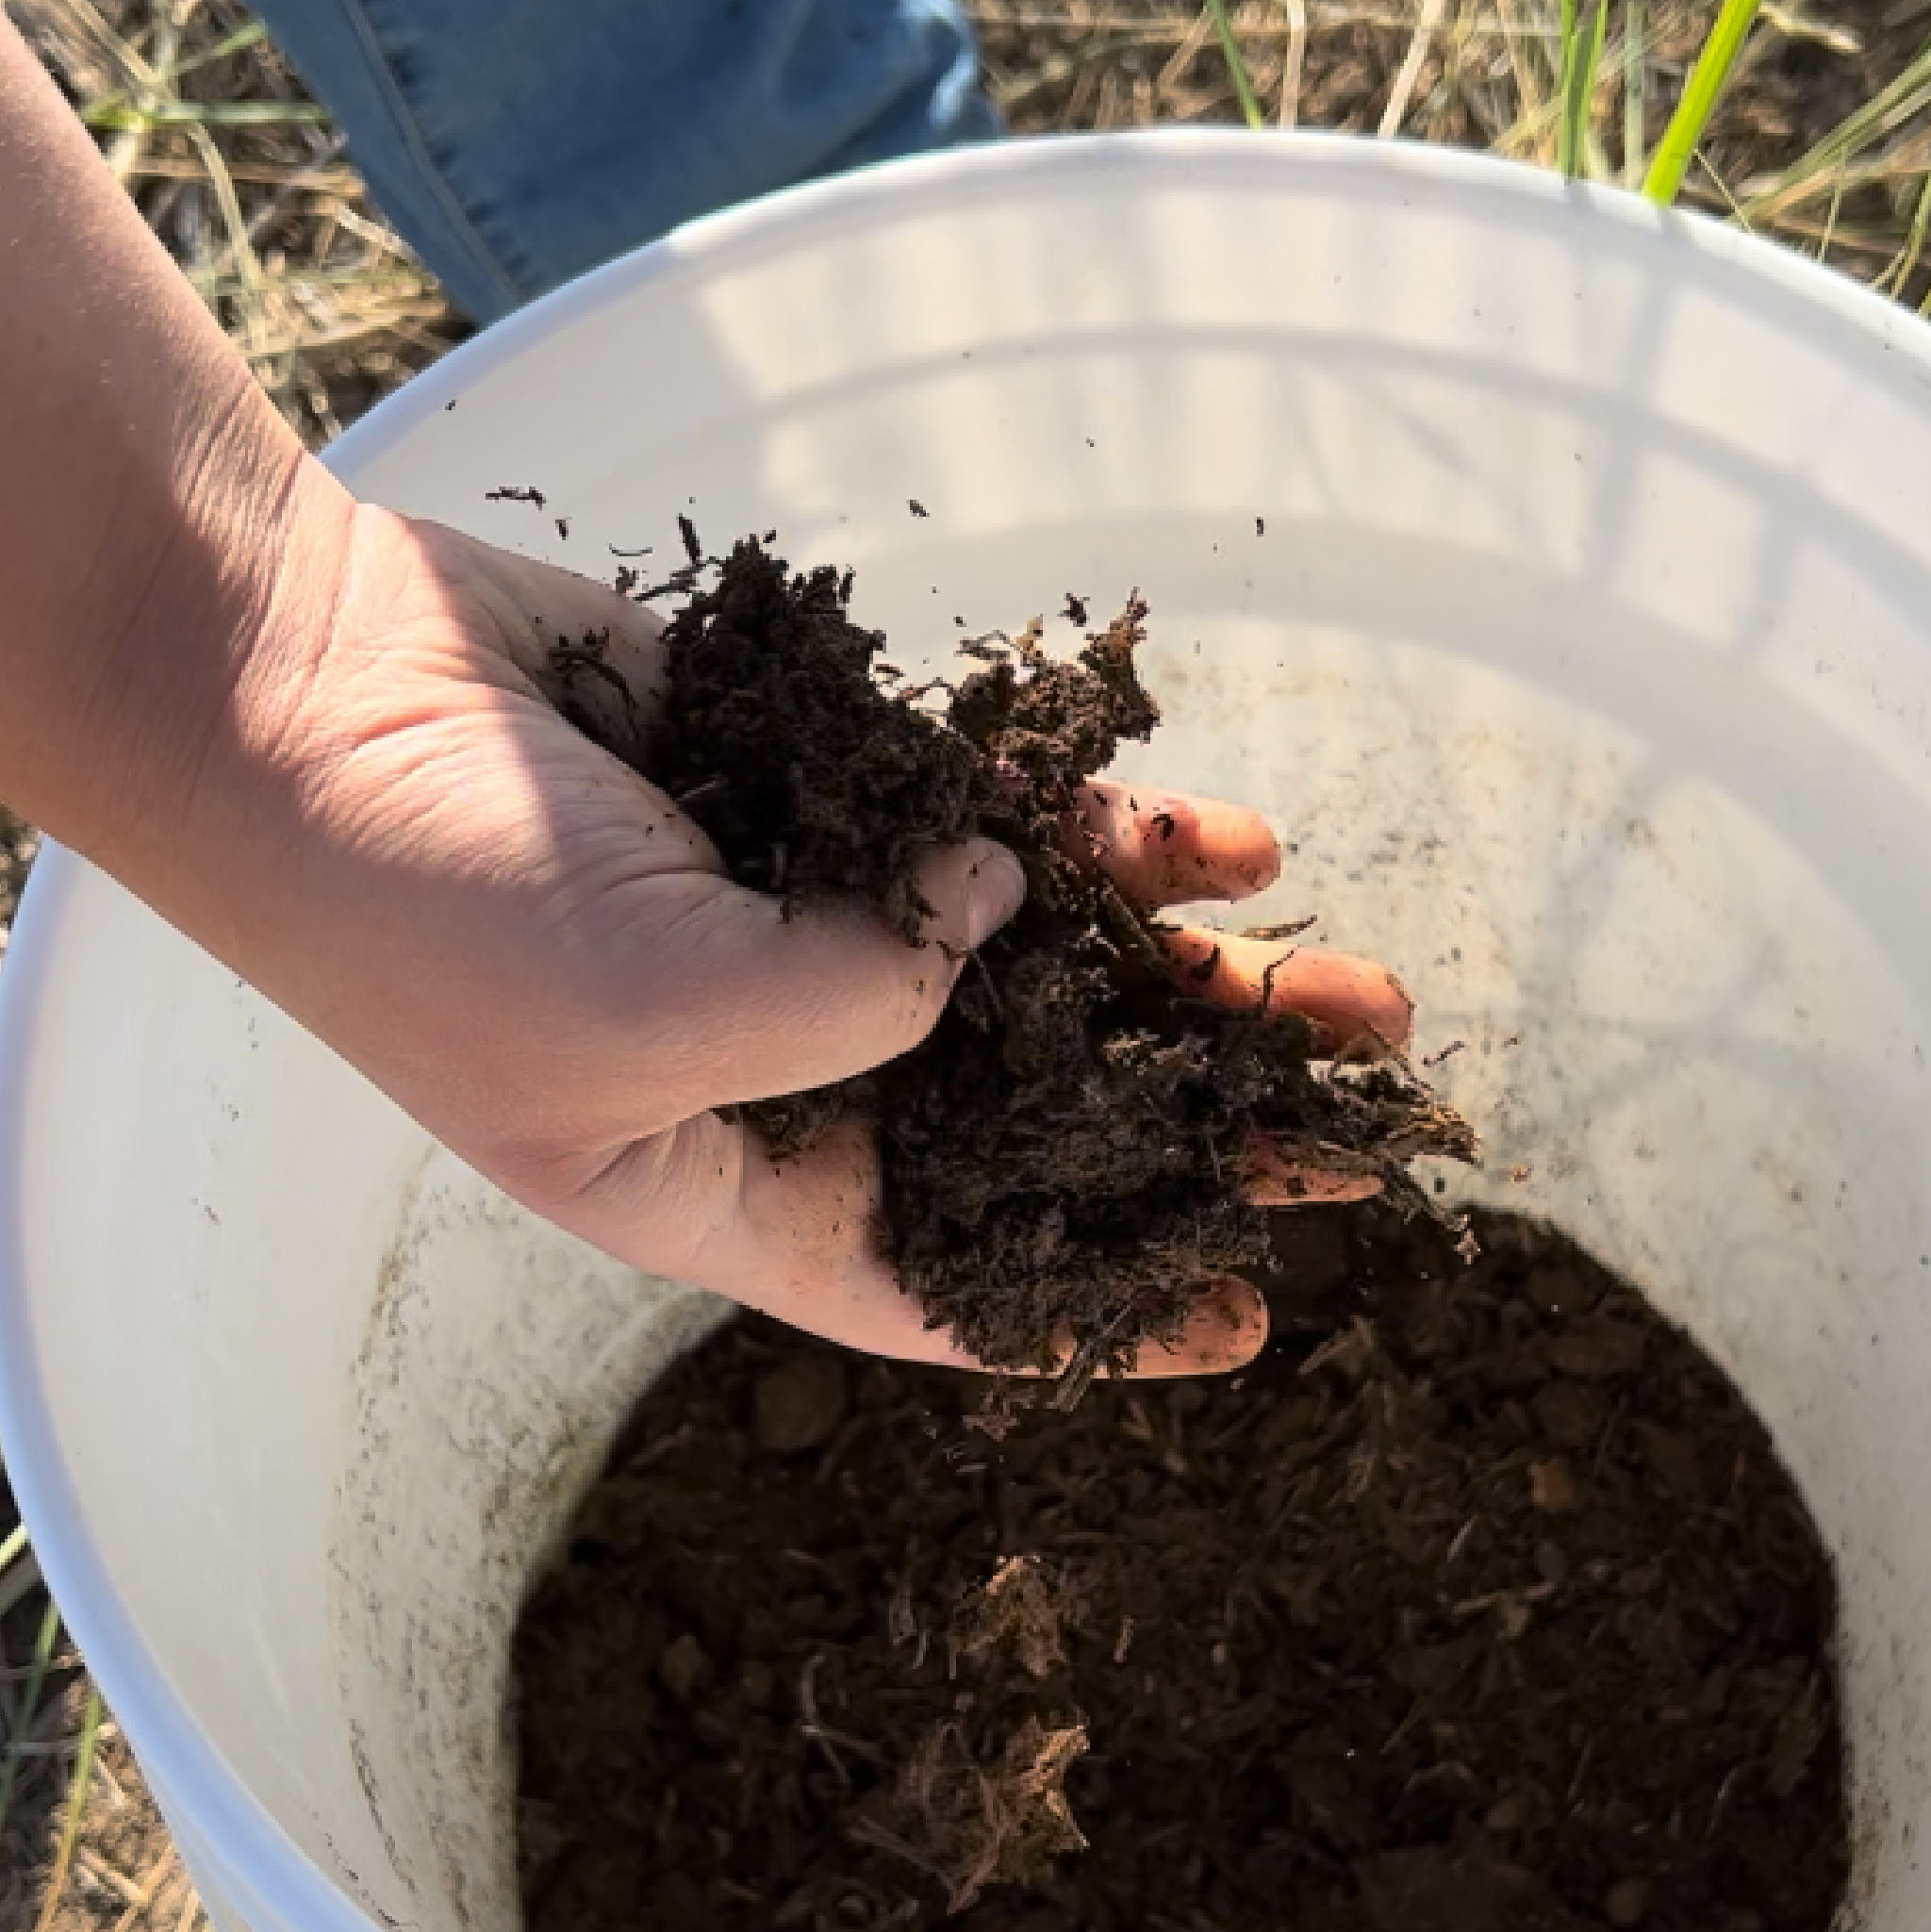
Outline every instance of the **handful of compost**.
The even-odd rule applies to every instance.
[[[1063,1400],[1180,1333],[1198,1297],[1268,1261],[1268,1207],[1378,1194],[1410,1210],[1432,1211],[1406,1164],[1419,1154],[1473,1160],[1477,1137],[1403,1060],[1410,1002],[1394,978],[1365,963],[1296,951],[1293,928],[1229,936],[1161,921],[1156,907],[1262,889],[1274,878],[1273,851],[1210,850],[1195,800],[1150,801],[1093,781],[1125,740],[1148,740],[1160,715],[1135,667],[1147,610],[1136,597],[1069,662],[1048,654],[1039,626],[966,642],[960,681],[912,686],[882,657],[885,639],[850,620],[850,576],[825,568],[798,576],[753,537],[708,562],[685,524],[690,566],[638,595],[685,598],[667,626],[663,722],[635,761],[711,837],[734,881],[804,906],[862,905],[916,947],[927,943],[916,868],[935,847],[986,834],[1019,855],[1030,888],[1021,911],[968,958],[936,1029],[903,1057],[835,1086],[747,1104],[742,1115],[782,1160],[857,1119],[876,1127],[883,1181],[877,1239],[930,1320],[990,1367],[1061,1373]],[[592,645],[558,652],[556,670],[579,693],[602,669]],[[571,711],[594,734],[591,706]]]

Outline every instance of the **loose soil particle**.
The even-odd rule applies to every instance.
[[[856,1113],[880,1125],[883,1248],[930,1317],[989,1365],[1049,1365],[1072,1344],[1063,1397],[1070,1402],[1097,1370],[1131,1364],[1140,1345],[1176,1336],[1197,1294],[1231,1271],[1265,1263],[1267,1216],[1242,1197],[1247,1154],[1263,1142],[1312,1165],[1378,1173],[1389,1197],[1414,1213],[1428,1205],[1406,1167],[1418,1153],[1471,1158],[1476,1137],[1399,1057],[1352,1068],[1313,1064],[1308,1025],[1264,999],[1250,1012],[1210,1005],[1163,950],[1157,923],[1101,879],[1078,815],[1081,784],[1160,719],[1135,666],[1147,611],[1136,599],[1071,660],[1046,652],[1039,629],[966,641],[959,680],[909,690],[882,657],[885,638],[850,620],[850,576],[825,568],[799,577],[753,538],[707,563],[690,521],[680,519],[689,566],[639,596],[685,595],[666,633],[667,697],[639,765],[710,836],[737,882],[782,898],[788,911],[864,905],[912,946],[931,945],[916,869],[937,845],[986,833],[1017,851],[1030,876],[1027,905],[969,961],[936,1032],[914,1052],[840,1087],[754,1103],[744,1115],[781,1157],[800,1154],[834,1121]],[[605,672],[593,637],[557,652],[567,685]]]
[[[1847,1876],[1829,1566],[1803,1504],[1741,1395],[1690,1341],[1562,1237],[1513,1217],[1477,1216],[1481,1258],[1464,1266],[1444,1230],[1388,1213],[1279,1216],[1269,1350],[1235,1379],[1096,1385],[1070,1413],[1041,1407],[998,1441],[977,1427],[978,1380],[853,1357],[753,1316],[736,1322],[651,1394],[519,1634],[521,1863],[532,1932],[913,1928],[1079,1932],[1825,1932]]]

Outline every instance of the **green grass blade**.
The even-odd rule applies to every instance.
[[[1927,173],[1921,186],[1906,242],[1876,285],[1900,300],[1924,252],[1927,237],[1931,235],[1931,173]]]
[[[265,25],[258,21],[252,21],[236,29],[208,48],[162,69],[159,77],[165,82],[172,82],[187,74],[259,44],[268,37]]]
[[[1519,157],[1550,135],[1560,138],[1563,103],[1560,88],[1561,63],[1560,43],[1552,39],[1552,58],[1558,70],[1558,91],[1535,108],[1519,114],[1491,143],[1489,152],[1508,157]],[[1621,36],[1610,41],[1606,35],[1602,57],[1597,67],[1610,66],[1623,71],[1632,58],[1628,41]],[[1608,172],[1599,138],[1592,131],[1589,136],[1590,150],[1602,161],[1604,173]],[[1653,41],[1644,40],[1635,58],[1646,58],[1654,50]]]
[[[250,22],[199,53],[158,69],[154,76],[158,86],[170,89],[182,77],[236,54],[246,51],[266,40],[266,27],[261,22]],[[114,90],[79,108],[81,118],[91,125],[99,125],[98,118],[128,104],[128,91],[125,88]]]
[[[1597,0],[1596,17],[1588,58],[1587,68],[1582,79],[1578,102],[1580,145],[1589,141],[1593,101],[1606,49],[1609,0]]]
[[[1224,57],[1246,124],[1252,129],[1263,129],[1266,124],[1265,117],[1255,92],[1227,11],[1226,0],[1207,0]]]
[[[90,1688],[70,1792],[55,1863],[48,1879],[35,1932],[50,1932],[64,1891],[84,1819],[98,1746],[98,1736],[103,1713],[99,1691]]]
[[[1559,118],[1557,135],[1557,158],[1560,171],[1567,177],[1576,173],[1575,158],[1580,148],[1575,137],[1571,101],[1574,86],[1574,74],[1577,59],[1577,16],[1576,0],[1560,0],[1559,18],[1559,39],[1560,53],[1560,68],[1558,88]]]
[[[1624,146],[1623,183],[1634,190],[1641,187],[1645,157],[1646,117],[1647,51],[1644,41],[1643,0],[1626,0],[1623,69],[1624,119]]]
[[[331,118],[324,108],[307,102],[233,102],[210,103],[162,101],[144,107],[107,101],[82,108],[81,119],[96,131],[127,131],[155,127],[327,124]]]
[[[1572,178],[1585,173],[1593,94],[1606,40],[1609,0],[1595,0],[1593,29],[1585,41],[1576,0],[1562,0],[1560,23],[1561,35],[1560,115],[1558,135],[1558,161],[1561,173]]]
[[[1675,202],[1695,152],[1754,22],[1759,0],[1724,0],[1721,13],[1692,71],[1682,97],[1661,140],[1643,185],[1643,193],[1655,204],[1665,206]]]
[[[0,1544],[0,1617],[4,1615],[41,1582],[39,1567],[29,1550],[27,1530],[24,1524],[15,1527]]]
[[[22,1759],[19,1747],[27,1742],[50,1664],[59,1624],[58,1609],[49,1601],[40,1627],[28,1675],[12,1715],[3,1761],[0,1765],[0,1834],[4,1831],[16,1786]]]
[[[0,1618],[4,1616],[42,1582],[38,1561],[29,1553],[0,1575]]]

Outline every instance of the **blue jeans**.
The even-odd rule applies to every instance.
[[[488,322],[569,277],[698,215],[790,183],[888,157],[996,135],[997,116],[977,86],[975,46],[958,0],[256,0],[269,28],[341,127],[380,206],[461,307]]]

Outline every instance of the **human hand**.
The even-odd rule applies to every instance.
[[[201,830],[224,916],[185,921],[192,932],[226,933],[229,963],[341,1052],[455,1152],[532,1209],[642,1270],[693,1280],[827,1337],[884,1356],[965,1362],[898,1285],[874,1239],[877,1153],[872,1134],[850,1126],[782,1164],[716,1109],[838,1081],[909,1049],[936,1023],[965,955],[1018,908],[1024,875],[1003,849],[983,841],[934,853],[921,878],[934,943],[914,949],[861,910],[782,916],[778,901],[732,883],[706,835],[664,795],[582,735],[553,708],[553,643],[607,630],[611,657],[648,718],[662,674],[656,619],[601,586],[431,525],[359,507],[305,567],[310,584],[333,583],[332,618],[242,735],[256,750],[223,825]],[[1143,904],[1241,897],[1271,883],[1279,864],[1273,836],[1255,814],[1223,803],[1097,784],[1085,799],[1082,836],[1121,888]],[[1382,968],[1313,951],[1291,951],[1272,981],[1277,1007],[1306,1014],[1340,1043],[1372,1032],[1398,1044],[1408,1033],[1407,998]],[[1216,1284],[1176,1348],[1146,1351],[1143,1373],[1170,1374],[1235,1366],[1265,1339],[1265,1313],[1251,1288]],[[1189,963],[1220,947],[1208,995],[1254,1006],[1283,946],[1182,930],[1171,943]],[[1292,1175],[1256,1158],[1257,1198],[1345,1198],[1364,1190],[1359,1176]],[[580,682],[575,696],[608,707],[604,729],[633,728],[617,695]]]
[[[938,943],[914,950],[859,912],[783,919],[776,902],[733,885],[699,828],[558,716],[543,691],[552,640],[606,629],[646,710],[658,670],[654,623],[607,588],[355,504],[299,445],[129,205],[18,37],[0,21],[0,251],[9,266],[0,322],[0,765],[10,803],[109,871],[344,1055],[461,1156],[531,1207],[639,1267],[693,1280],[852,1346],[888,1354],[957,1360],[894,1282],[870,1237],[877,1162],[868,1137],[851,1132],[781,1168],[714,1109],[851,1075],[915,1044],[936,1021],[958,968],[949,961],[1016,906],[1016,865],[994,847],[936,853],[922,882]],[[1273,876],[1274,842],[1251,814],[1185,800],[1131,801],[1101,786],[1087,801],[1103,864],[1147,901],[1250,891]],[[1408,1002],[1377,968],[1298,951],[1273,977],[1275,999],[1310,1012],[1341,1039],[1364,1028],[1404,1038]],[[1230,1366],[1260,1346],[1265,1322],[1251,1290],[1224,1284],[1156,1372]],[[1224,943],[1208,992],[1257,1002],[1277,949]],[[1283,1174],[1256,1150],[1256,1185],[1291,1198],[1358,1190],[1361,1181]],[[1175,835],[1148,844],[1148,814],[1171,809]],[[1197,858],[1180,892],[1160,868]]]

